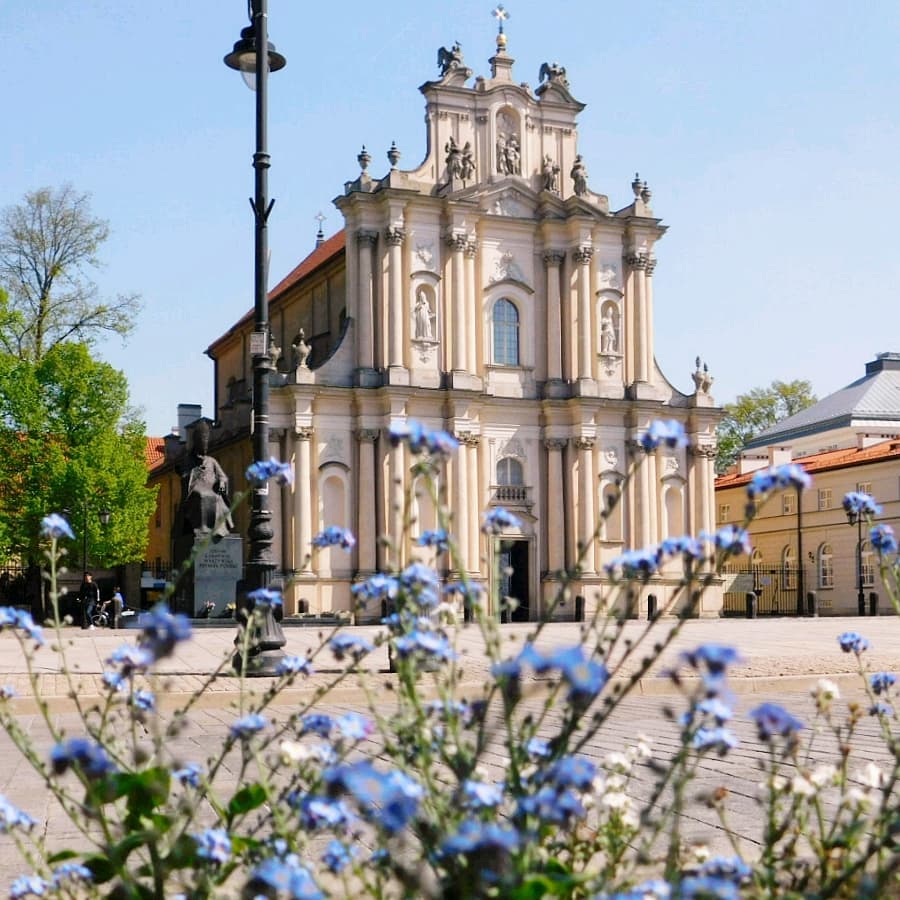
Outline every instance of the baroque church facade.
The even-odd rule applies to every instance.
[[[285,584],[285,613],[351,610],[351,586],[362,577],[409,562],[415,551],[399,532],[398,514],[414,461],[406,448],[390,446],[388,429],[411,419],[450,432],[461,442],[441,477],[441,495],[451,512],[461,563],[471,579],[517,597],[516,618],[535,619],[559,589],[559,572],[580,562],[580,578],[570,588],[591,610],[605,590],[604,565],[626,549],[714,527],[714,429],[720,415],[709,393],[711,380],[698,363],[693,394],[680,393],[664,377],[653,359],[655,245],[666,230],[650,208],[651,192],[636,176],[629,205],[612,211],[607,196],[592,190],[578,144],[577,118],[585,106],[574,98],[563,67],[544,63],[535,91],[518,82],[501,30],[488,77],[474,77],[457,46],[439,51],[440,77],[421,86],[426,105],[427,155],[420,167],[403,171],[392,147],[387,175],[374,177],[365,147],[359,155],[360,173],[334,202],[344,219],[344,230],[325,241],[270,293],[270,319],[277,369],[272,376],[270,420],[272,455],[294,463],[294,486],[270,487],[275,560]],[[249,456],[252,315],[247,315],[207,348],[216,369],[216,455],[237,484]],[[596,525],[640,449],[638,438],[659,417],[683,422],[691,447],[650,453],[601,528]],[[334,547],[310,556],[310,540],[329,524],[351,529],[358,541],[351,553]],[[481,534],[481,514],[494,505],[508,508],[522,524],[496,537]],[[646,614],[649,593],[664,607],[676,591],[677,571],[646,585],[636,612]],[[436,510],[420,495],[413,503],[414,534],[437,526]],[[714,590],[703,599],[701,615],[718,614],[722,595]],[[492,584],[493,571],[502,571],[503,585]],[[559,614],[573,615],[572,601]]]

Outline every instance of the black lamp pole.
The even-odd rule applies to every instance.
[[[256,109],[256,150],[253,156],[255,175],[255,194],[251,202],[255,224],[254,295],[254,330],[251,336],[251,353],[253,361],[253,409],[252,436],[254,461],[269,459],[269,375],[275,365],[270,355],[267,286],[268,239],[267,224],[274,200],[269,200],[267,178],[270,161],[267,145],[267,92],[269,71],[279,71],[287,62],[267,39],[267,0],[250,0],[248,9],[251,25],[242,30],[240,39],[224,60],[226,65],[241,72],[248,86],[255,91]],[[268,484],[253,486],[248,536],[249,552],[245,583],[248,590],[269,587],[275,568],[272,556],[273,530],[268,500]],[[272,675],[284,653],[285,636],[271,609],[267,610],[252,636],[252,647],[245,664],[247,673],[254,675]],[[250,612],[250,604],[244,595],[238,602],[239,630],[237,644],[242,647],[242,629]],[[239,668],[244,664],[239,650],[234,665]],[[259,48],[266,48],[266,53],[257,52]]]
[[[863,580],[862,557],[862,533],[863,515],[848,508],[847,513],[848,521],[851,526],[856,525],[857,529],[856,563],[857,573],[857,588],[858,614],[861,616],[865,615],[865,602]]]
[[[90,507],[86,498],[82,503],[82,581],[84,582],[88,567],[88,519]],[[110,510],[105,506],[97,512],[101,525],[105,526],[109,523],[111,516]],[[71,516],[71,510],[65,507],[62,512],[68,520]]]

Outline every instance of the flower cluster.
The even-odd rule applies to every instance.
[[[315,536],[311,542],[313,546],[320,549],[333,546],[349,551],[355,546],[356,540],[353,534],[347,529],[342,528],[338,526],[329,526]]]
[[[886,524],[880,524],[873,527],[870,532],[870,539],[873,547],[882,555],[892,555],[898,553],[898,543],[892,527]]]
[[[257,610],[276,609],[281,608],[283,604],[283,598],[280,590],[261,587],[247,593],[247,599],[252,602],[253,608]]]
[[[856,632],[849,631],[843,633],[838,636],[838,641],[842,651],[847,653],[852,652],[858,656],[870,647],[870,643],[867,639]]]
[[[609,678],[609,673],[604,663],[598,661],[587,655],[580,644],[545,654],[528,643],[516,657],[495,664],[492,668],[492,674],[502,683],[516,689],[525,667],[530,667],[535,673],[540,674],[557,671],[569,688],[568,701],[577,705],[592,700],[602,691]]]
[[[90,779],[99,779],[114,772],[116,768],[103,747],[93,741],[83,738],[71,738],[57,745],[52,749],[50,758],[52,770],[58,775],[64,774],[69,768],[76,768]]]
[[[407,445],[412,453],[417,454],[425,453],[440,457],[450,456],[459,446],[458,440],[447,432],[442,430],[428,430],[421,423],[411,420],[404,423],[394,423],[389,430],[389,438],[393,446],[397,446],[402,443]]]
[[[159,604],[150,611],[142,614],[139,619],[141,630],[138,640],[139,647],[149,653],[154,661],[172,655],[177,644],[191,638],[190,620],[181,613],[174,614],[163,604]]]
[[[640,446],[647,452],[651,452],[661,446],[673,449],[686,447],[689,443],[682,423],[675,420],[654,420],[639,439]]]
[[[53,539],[59,539],[63,538],[74,539],[74,534],[68,521],[62,516],[56,513],[52,513],[43,518],[41,522],[41,535]]]
[[[521,520],[503,507],[494,507],[483,514],[481,529],[483,533],[490,535],[501,535],[504,531],[521,528]]]
[[[753,500],[762,499],[774,490],[792,488],[803,490],[809,488],[812,482],[810,476],[799,464],[791,463],[772,467],[755,472],[747,486],[747,494],[749,499]]]
[[[289,462],[282,463],[273,457],[266,461],[258,461],[251,464],[247,469],[245,473],[248,482],[252,484],[263,484],[274,477],[279,484],[290,484],[293,480],[293,468]]]
[[[703,546],[699,540],[689,536],[668,538],[660,543],[643,549],[626,551],[605,565],[605,570],[611,579],[615,581],[635,579],[644,582],[657,575],[662,567],[668,560],[677,558],[690,563],[702,561],[705,557]]]
[[[880,513],[882,509],[869,494],[862,492],[848,492],[844,497],[842,503],[845,512],[852,517],[870,518]]]
[[[775,736],[788,739],[804,728],[803,723],[778,704],[767,702],[761,704],[750,711],[750,717],[755,722],[760,740],[768,743]]]
[[[0,631],[8,627],[12,629],[21,629],[37,646],[45,643],[42,628],[34,622],[30,612],[12,607],[0,606]]]

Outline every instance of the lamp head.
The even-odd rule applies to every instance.
[[[245,82],[250,89],[256,91],[256,38],[254,25],[252,24],[242,29],[240,39],[234,44],[232,52],[223,57],[225,63],[228,67],[240,72]],[[268,54],[269,72],[280,71],[286,64],[286,58],[281,54],[277,52],[272,42],[267,42]]]

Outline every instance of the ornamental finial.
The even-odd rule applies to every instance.
[[[510,18],[510,13],[504,7],[500,2],[492,12],[492,16],[497,19],[498,25],[497,48],[498,52],[504,52],[507,45],[507,40],[504,31],[504,22]]]
[[[323,224],[327,217],[320,211],[314,218],[318,223],[318,229],[316,237],[316,247],[320,246],[324,241]]]

